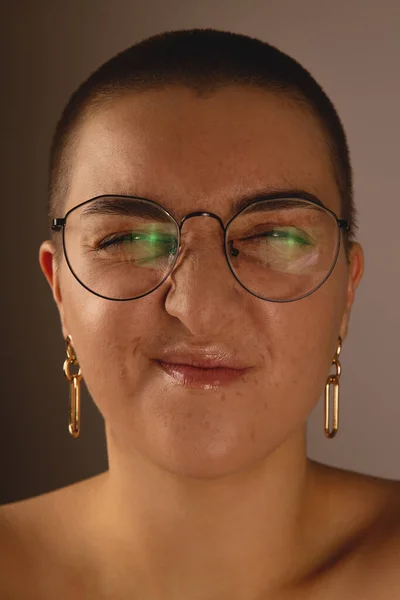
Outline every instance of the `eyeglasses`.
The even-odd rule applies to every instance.
[[[83,202],[67,212],[64,218],[52,219],[52,229],[63,233],[63,251],[70,270],[79,283],[93,294],[109,300],[122,301],[134,300],[150,294],[163,284],[174,269],[181,247],[181,232],[184,222],[193,217],[212,217],[220,223],[224,235],[223,248],[230,271],[242,287],[259,299],[275,302],[289,302],[301,299],[313,293],[328,279],[336,264],[341,242],[341,230],[349,232],[349,222],[338,217],[318,201],[304,197],[267,197],[253,201],[240,210],[224,225],[219,215],[208,212],[194,212],[186,215],[179,224],[166,209],[156,202],[145,198],[116,195],[102,195]]]

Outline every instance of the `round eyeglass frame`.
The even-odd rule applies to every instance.
[[[146,296],[158,289],[170,276],[176,264],[181,249],[181,229],[184,222],[193,217],[204,216],[214,218],[218,221],[224,233],[224,253],[229,268],[236,281],[253,296],[265,301],[277,303],[285,303],[297,301],[307,297],[315,292],[328,280],[336,265],[341,245],[341,232],[349,232],[350,224],[348,220],[340,219],[336,214],[313,195],[304,192],[292,194],[285,192],[281,194],[266,194],[248,203],[232,216],[225,226],[220,217],[214,213],[203,211],[197,211],[189,213],[183,217],[180,224],[162,205],[155,201],[144,197],[116,194],[102,194],[86,200],[67,211],[63,218],[54,218],[51,222],[51,229],[55,232],[62,231],[63,253],[68,266],[75,279],[89,292],[104,299],[119,302],[136,300]],[[144,201],[157,207],[176,225],[177,233],[177,244],[178,250],[166,275],[157,285],[147,292],[134,297],[121,299],[108,297],[92,290],[80,280],[73,269],[68,256],[65,240],[65,232],[68,216],[79,208],[101,198],[117,198]],[[279,200],[282,199],[299,200],[315,206],[329,214],[335,219],[338,227],[338,238],[337,249],[330,269],[325,277],[315,288],[303,295],[292,299],[277,299],[265,298],[254,292],[244,285],[237,276],[231,264],[228,253],[232,253],[228,248],[227,232],[232,222],[251,206],[261,202]]]

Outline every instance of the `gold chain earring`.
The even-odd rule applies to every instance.
[[[324,428],[325,436],[332,439],[337,433],[339,421],[339,382],[341,374],[341,365],[339,360],[342,344],[342,339],[339,335],[337,349],[334,357],[332,363],[336,368],[336,373],[333,375],[329,375],[325,387],[325,423]],[[333,386],[333,427],[331,431],[329,427],[330,406],[331,386]]]
[[[72,339],[69,334],[66,338],[66,348],[67,358],[64,362],[63,368],[66,378],[70,384],[70,395],[69,418],[69,433],[76,439],[80,434],[80,404],[81,392],[80,388],[82,376],[80,367],[74,350],[72,346]],[[70,370],[72,366],[78,367],[78,371],[75,373],[71,373]]]

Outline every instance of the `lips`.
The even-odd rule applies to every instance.
[[[190,387],[208,389],[215,388],[232,383],[238,380],[246,374],[248,370],[244,369],[210,368],[201,368],[188,365],[159,362],[158,364],[165,374],[176,383],[183,386]]]
[[[162,358],[156,359],[158,365],[166,375],[176,383],[184,386],[207,389],[213,388],[228,384],[238,380],[244,376],[252,367],[245,363],[228,350],[223,348],[209,347],[201,350],[189,351],[170,350],[164,352]]]
[[[236,355],[230,351],[222,348],[219,349],[213,348],[198,350],[167,350],[156,360],[170,364],[181,365],[185,365],[205,369],[218,369],[218,368],[239,370],[246,369],[250,367],[249,363],[242,360],[238,359]]]
[[[172,359],[161,361],[173,365],[184,365],[204,369],[232,369],[239,370],[244,367],[239,367],[232,361],[228,360],[226,361],[222,360],[208,359],[192,359],[187,357],[180,359]]]

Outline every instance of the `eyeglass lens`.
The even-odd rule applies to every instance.
[[[94,293],[109,299],[122,300],[138,298],[156,289],[170,274],[175,264],[179,248],[179,229],[175,221],[158,205],[142,199],[114,197],[101,197],[80,206],[69,213],[64,232],[64,245],[66,257],[71,270],[80,283]],[[229,266],[236,279],[251,293],[261,298],[278,301],[288,301],[302,297],[314,291],[329,275],[336,260],[339,241],[339,231],[335,217],[329,212],[307,201],[299,199],[278,199],[257,202],[239,213],[228,225],[225,238],[225,248]]]

